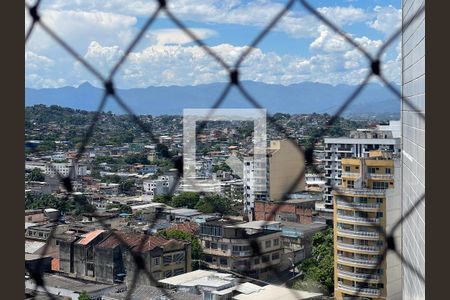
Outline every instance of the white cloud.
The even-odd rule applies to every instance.
[[[185,33],[178,29],[166,28],[168,29],[161,29],[150,31],[148,35],[150,39],[154,41],[155,44],[159,45],[176,44],[181,45],[191,43],[192,39]],[[190,31],[196,35],[199,39],[203,40],[207,39],[211,37],[217,36],[218,33],[214,30],[202,28],[190,28]]]
[[[345,83],[359,83],[365,74],[368,63],[360,53],[312,15],[306,15],[297,5],[296,9],[286,14],[273,30],[286,33],[291,38],[308,38],[310,54],[284,55],[257,49],[245,60],[241,70],[242,79],[287,84],[303,81],[316,81],[334,84]],[[140,24],[137,17],[145,17],[155,10],[155,2],[129,0],[91,1],[84,0],[70,1],[43,1],[42,19],[90,62],[104,74],[114,65],[136,33]],[[192,44],[190,38],[178,29],[167,28],[148,31],[143,40],[131,54],[116,78],[118,87],[143,87],[151,85],[180,85],[205,83],[229,80],[226,72],[200,48]],[[206,22],[210,24],[238,24],[250,27],[263,28],[283,7],[284,3],[262,0],[253,1],[225,0],[173,0],[168,2],[172,12],[184,21]],[[27,86],[44,87],[63,85],[75,85],[82,81],[91,80],[92,76],[53,41],[38,27],[27,45],[26,62]],[[324,7],[317,9],[339,26],[360,23],[385,33],[399,25],[399,11],[392,6],[386,7],[377,6],[372,11],[351,7]],[[246,48],[223,42],[212,47],[226,62],[232,64]],[[351,35],[354,40],[374,54],[383,42],[364,36]],[[392,58],[386,61],[385,72],[398,82],[400,76],[398,59]],[[199,38],[206,39],[218,36],[218,31],[204,28],[190,28]],[[28,15],[25,22],[29,25],[30,21]]]
[[[397,9],[391,5],[386,7],[376,6],[374,9],[375,16],[375,20],[368,22],[368,25],[372,28],[377,30],[387,35],[393,33],[396,29],[400,28],[401,22],[401,9]]]

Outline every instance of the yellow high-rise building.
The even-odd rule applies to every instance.
[[[401,299],[401,265],[395,254],[383,255],[386,246],[385,237],[377,228],[387,231],[401,216],[401,202],[396,184],[400,181],[394,180],[394,175],[398,178],[400,171],[398,163],[390,153],[379,151],[371,151],[368,158],[342,158],[342,184],[336,187],[333,193],[334,201],[334,265],[335,299]],[[396,230],[394,237],[394,243],[400,248],[400,230]]]

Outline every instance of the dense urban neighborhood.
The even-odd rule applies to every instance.
[[[134,299],[149,299],[147,295],[162,296],[167,287],[173,299],[246,299],[250,296],[268,298],[274,293],[297,299],[327,299],[334,294],[342,297],[356,292],[361,277],[374,279],[359,288],[364,294],[377,296],[398,292],[384,287],[388,276],[397,276],[390,265],[378,266],[373,275],[371,260],[375,261],[383,247],[373,225],[397,217],[398,211],[390,211],[384,204],[393,196],[384,190],[394,188],[394,177],[399,151],[399,121],[385,122],[367,119],[353,120],[341,118],[327,129],[325,138],[317,138],[330,119],[328,114],[275,114],[267,124],[266,170],[261,174],[253,154],[253,123],[245,121],[204,121],[196,124],[195,183],[182,175],[183,125],[181,116],[139,116],[140,121],[151,130],[147,132],[126,115],[116,115],[109,112],[101,113],[90,141],[84,146],[84,135],[95,113],[54,106],[38,105],[26,108],[25,207],[25,246],[26,288],[30,293],[36,288],[33,274],[42,274],[50,293],[75,299],[124,299],[130,288]],[[314,149],[311,162],[305,156],[305,149]],[[280,126],[286,129],[284,133],[276,129]],[[257,187],[264,181],[264,190]]]

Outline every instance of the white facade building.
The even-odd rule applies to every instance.
[[[425,12],[403,29],[402,36],[402,100],[401,113],[402,135],[402,169],[403,173],[402,208],[402,214],[405,215],[409,210],[425,193],[425,117],[425,97]],[[405,260],[411,264],[425,279],[425,198],[402,223],[402,254]],[[407,266],[403,264],[403,299],[411,299],[418,300],[425,299],[425,282]],[[425,4],[425,0],[403,0],[402,5],[402,18],[404,23],[417,13]],[[407,105],[406,102],[413,104],[419,112]]]
[[[149,196],[149,200],[153,200],[155,196],[160,195],[169,194],[171,190],[173,183],[174,185],[175,180],[174,176],[168,175],[164,175],[162,176],[158,176],[158,178],[157,179],[149,180],[145,180],[143,181],[143,185],[144,193]]]
[[[391,131],[385,131],[362,129],[359,130],[351,132],[350,137],[334,138],[325,138],[324,141],[325,146],[324,148],[325,156],[324,160],[325,176],[326,181],[324,193],[324,201],[325,209],[327,209],[331,212],[333,208],[333,201],[332,188],[337,185],[341,185],[341,175],[342,173],[341,158],[360,157],[368,157],[369,151],[376,150],[388,150],[394,153],[400,153],[400,138],[393,138],[393,135]]]

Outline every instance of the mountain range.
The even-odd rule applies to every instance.
[[[309,82],[287,85],[266,84],[261,82],[243,81],[241,85],[270,113],[333,113],[341,106],[358,86],[340,84],[335,86],[327,84]],[[193,86],[173,86],[121,89],[116,89],[117,94],[121,97],[136,114],[149,114],[153,115],[174,114],[181,114],[184,108],[208,108],[212,106],[225,87],[226,83],[213,83]],[[55,105],[91,111],[97,110],[104,89],[95,87],[86,82],[76,87],[46,88],[41,89],[25,88],[25,105],[30,106],[38,104]],[[400,100],[386,88],[376,83],[369,83],[363,91],[346,110],[344,114],[371,113],[396,113],[400,111]],[[223,108],[249,108],[253,107],[234,86],[220,107]],[[125,113],[114,100],[110,98],[104,110],[120,114]]]

